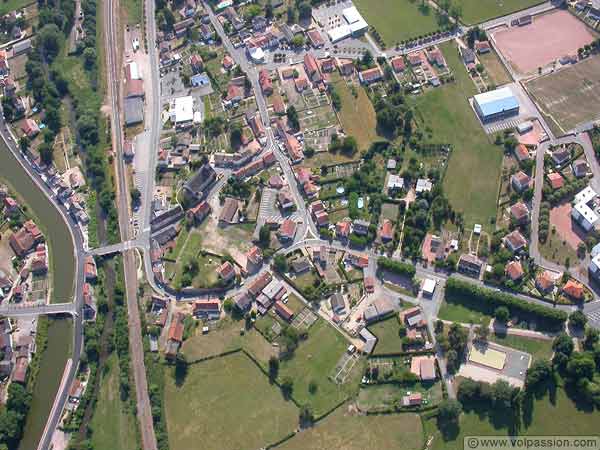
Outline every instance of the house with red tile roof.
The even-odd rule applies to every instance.
[[[222,64],[225,70],[229,70],[232,69],[235,64],[234,60],[228,55],[225,55],[222,61]]]
[[[530,212],[526,204],[522,202],[518,202],[510,207],[510,213],[512,221],[520,226],[529,222],[529,214]]]
[[[582,300],[584,296],[584,286],[580,283],[572,279],[569,279],[562,289],[563,293],[569,297],[576,300]]]
[[[547,270],[545,270],[538,274],[535,280],[536,287],[540,292],[545,293],[549,293],[554,289],[555,285],[556,276]]]
[[[561,175],[561,174],[557,172],[553,172],[553,173],[548,174],[547,178],[553,190],[557,190],[563,187],[564,185],[564,179]]]
[[[272,94],[273,92],[273,86],[271,78],[269,73],[266,69],[262,69],[259,73],[259,83],[261,87],[262,93],[268,96]]]
[[[532,159],[528,149],[527,148],[524,144],[517,144],[514,149],[514,153],[517,160],[521,162]]]
[[[89,255],[85,257],[84,270],[85,277],[86,281],[94,281],[97,277],[97,269],[95,261],[93,256]]]
[[[392,240],[393,238],[393,223],[388,219],[384,219],[384,220],[379,230],[379,234],[380,238],[383,242],[388,242]]]
[[[477,53],[482,54],[488,53],[491,51],[491,47],[488,41],[478,41],[476,40],[474,44],[474,48]]]
[[[198,300],[193,303],[193,307],[192,311],[193,315],[197,318],[203,318],[211,320],[219,319],[220,315],[221,311],[220,312],[221,304],[218,299],[209,299],[207,300]]]
[[[336,68],[336,62],[334,58],[327,58],[320,60],[320,64],[321,70],[322,72],[327,73],[333,72]]]
[[[522,278],[524,274],[524,272],[520,261],[511,261],[506,264],[505,269],[506,274],[512,281],[516,281]]]
[[[404,60],[402,56],[399,56],[392,58],[390,62],[393,69],[396,73],[399,73],[404,71],[406,67]]]
[[[336,224],[336,237],[340,240],[347,240],[351,232],[351,222],[348,220],[344,220],[339,222]]]
[[[359,73],[359,79],[362,84],[368,85],[379,81],[383,79],[383,73],[379,67],[374,68],[365,70]]]
[[[325,42],[319,31],[316,29],[314,29],[307,32],[307,35],[310,41],[312,46],[315,48],[320,48],[324,46]]]
[[[506,247],[513,252],[518,252],[523,249],[524,249],[527,244],[527,242],[523,235],[517,229],[508,234],[504,237],[503,241]]]
[[[235,277],[235,269],[233,265],[228,261],[226,261],[220,265],[217,270],[217,273],[220,278],[225,281],[229,281]]]
[[[276,301],[274,305],[275,310],[280,317],[284,320],[288,322],[291,320],[294,315],[294,312],[288,307],[283,303],[280,301]]]
[[[531,187],[531,179],[524,171],[520,171],[511,176],[511,184],[517,192],[523,192]]]
[[[251,262],[253,264],[258,266],[258,265],[262,264],[263,259],[263,255],[262,252],[259,247],[255,246],[254,246],[250,248],[246,254],[247,260]]]
[[[188,217],[194,220],[196,224],[202,223],[206,217],[210,214],[211,208],[208,202],[202,201],[195,206],[189,209],[187,212]]]
[[[286,241],[290,241],[294,239],[296,232],[297,226],[296,222],[290,219],[285,219],[281,225],[278,231],[278,235],[280,240]]]
[[[320,81],[321,75],[320,77],[319,67],[315,58],[313,54],[309,52],[307,52],[304,57],[304,66],[306,73],[311,80],[311,81],[316,82]]]
[[[193,73],[197,74],[198,73],[202,71],[204,66],[204,63],[200,55],[196,54],[193,54],[190,58],[190,63]]]
[[[27,137],[32,138],[36,136],[40,131],[40,130],[37,124],[33,119],[28,118],[23,121],[21,128],[22,131]]]

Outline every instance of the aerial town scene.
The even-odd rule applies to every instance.
[[[0,12],[0,450],[437,450],[507,448],[600,449],[600,0],[4,0]]]

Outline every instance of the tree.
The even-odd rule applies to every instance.
[[[259,244],[261,248],[268,248],[270,244],[271,238],[271,230],[269,226],[267,225],[262,225],[259,231]]]
[[[502,379],[498,379],[492,386],[492,393],[494,405],[499,408],[503,409],[507,409],[511,407],[513,402],[514,394],[514,390],[508,382]]]
[[[567,373],[572,380],[577,381],[584,379],[593,380],[595,369],[595,362],[591,355],[587,353],[574,353],[569,360],[567,364]]]
[[[297,35],[293,37],[290,43],[294,48],[299,48],[305,45],[305,39],[303,35]]]
[[[288,24],[292,24],[296,22],[296,17],[295,8],[294,10],[293,6],[288,6],[287,11],[287,22]]]
[[[299,20],[301,21],[305,21],[310,20],[310,19],[312,15],[312,8],[309,2],[303,1],[298,6]]]
[[[279,365],[279,360],[276,356],[271,356],[269,360],[269,379],[271,382],[275,381],[278,375]]]
[[[287,376],[282,379],[281,384],[281,388],[284,398],[288,399],[290,398],[293,391],[293,380],[291,377]]]
[[[43,142],[38,146],[38,150],[41,159],[44,164],[49,165],[52,163],[53,159],[53,147],[50,145],[44,142]]]
[[[40,30],[39,35],[39,41],[42,52],[45,58],[51,61],[57,56],[60,50],[61,44],[63,39],[62,34],[59,29],[55,24],[47,24]]]
[[[504,324],[508,322],[510,314],[508,308],[504,306],[500,306],[495,309],[494,314],[495,319],[500,322]]]
[[[555,353],[561,353],[566,356],[569,357],[573,351],[574,345],[571,337],[562,331],[553,341],[552,347]]]
[[[598,342],[600,341],[600,332],[596,329],[590,327],[586,329],[585,336],[583,344],[584,349],[589,350],[593,350]]]
[[[525,389],[529,391],[529,390],[536,389],[546,382],[552,377],[553,371],[550,361],[544,359],[540,359],[535,361],[534,362],[527,371],[526,375],[525,384]]]
[[[296,108],[292,105],[290,106],[289,106],[287,110],[287,114],[288,122],[291,128],[297,130],[300,128],[298,114]]]
[[[316,393],[318,389],[318,385],[316,381],[315,380],[311,380],[309,383],[308,388],[309,393],[313,395],[316,394]]]
[[[138,204],[139,205],[141,198],[141,193],[138,188],[133,188],[130,193],[131,198],[131,202],[135,208]]]
[[[476,338],[482,341],[486,342],[489,336],[489,329],[486,325],[482,325],[478,327],[477,327],[475,331]]]
[[[580,310],[576,310],[569,315],[569,325],[574,328],[583,330],[585,327],[587,323],[587,318],[584,313]]]
[[[447,399],[442,401],[439,405],[438,410],[438,417],[442,423],[446,424],[451,423],[457,423],[460,415],[462,411],[462,407],[460,403],[456,400],[452,399]]]
[[[314,415],[313,411],[311,407],[307,405],[303,405],[300,409],[299,413],[299,417],[300,425],[303,427],[307,427],[311,426],[314,422]]]
[[[234,148],[238,148],[241,146],[242,140],[242,130],[241,126],[237,123],[236,123],[232,125],[230,132],[230,138],[231,146]]]
[[[288,271],[288,264],[286,256],[283,254],[276,254],[274,258],[274,269],[280,273],[284,273]]]
[[[367,67],[365,68],[370,68],[374,63],[374,59],[372,53],[368,50],[366,50],[361,59],[361,65]]]
[[[273,10],[273,6],[271,0],[269,0],[265,6],[265,18],[268,19],[272,19],[274,15]]]
[[[87,70],[90,70],[95,67],[97,57],[95,48],[88,47],[84,50],[83,55],[84,61],[84,65]]]
[[[175,363],[175,379],[177,384],[180,385],[184,382],[188,372],[188,363],[187,358],[184,353],[178,352],[176,356]]]

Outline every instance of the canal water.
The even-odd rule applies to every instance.
[[[75,274],[75,264],[73,242],[66,224],[58,210],[54,207],[44,194],[32,180],[4,143],[0,139],[0,180],[9,184],[12,188],[28,206],[30,213],[37,219],[49,245],[53,292],[52,302],[72,302]],[[63,374],[66,362],[72,350],[73,341],[72,334],[72,324],[70,319],[56,319],[49,322],[47,347],[40,362],[40,367],[33,393],[33,398],[19,450],[35,450],[41,437]]]

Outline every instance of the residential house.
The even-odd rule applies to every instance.
[[[510,215],[513,222],[518,225],[523,225],[529,223],[529,214],[530,212],[526,204],[522,202],[518,202],[510,207]]]
[[[547,294],[553,291],[555,286],[556,279],[556,275],[551,272],[547,270],[543,270],[542,272],[538,274],[535,280],[535,284],[537,289],[543,294]]]
[[[238,205],[238,201],[231,197],[226,197],[222,208],[219,217],[219,223],[232,224],[237,222]]]
[[[193,54],[190,58],[190,65],[194,74],[199,74],[197,73],[203,72],[202,71],[204,67],[204,63],[200,55],[196,54]]]
[[[563,293],[567,296],[575,300],[579,301],[584,298],[584,286],[580,283],[572,279],[569,279],[562,289]]]
[[[208,300],[198,300],[193,303],[193,315],[197,318],[201,318],[211,320],[216,320],[220,318],[221,310],[220,312],[221,302],[217,299],[210,299]]]
[[[272,94],[273,92],[273,87],[271,78],[269,73],[266,69],[262,69],[259,73],[259,83],[261,87],[262,93],[268,96]]]
[[[436,379],[435,360],[434,356],[428,355],[426,356],[416,356],[411,359],[411,366],[410,371],[414,374],[422,381],[433,381]]]
[[[185,314],[178,312],[173,315],[169,328],[167,337],[167,341],[165,351],[165,356],[169,359],[174,359],[176,356],[180,346],[183,342],[184,324],[183,322]]]
[[[505,236],[503,240],[504,244],[508,249],[514,253],[518,252],[525,248],[527,244],[527,241],[522,234],[517,230],[515,230]]]
[[[389,314],[393,312],[393,308],[388,299],[383,297],[382,298],[378,298],[372,301],[372,303],[364,310],[363,315],[364,320],[368,323],[376,321]]]
[[[294,314],[294,312],[288,307],[283,303],[281,301],[277,301],[274,305],[275,310],[280,317],[287,322],[288,322],[293,318]]]
[[[531,187],[531,179],[524,171],[520,171],[512,175],[511,180],[511,184],[514,190],[519,193],[523,192]]]
[[[255,279],[248,287],[248,291],[255,299],[261,292],[273,279],[271,273],[267,271],[265,271],[257,277]]]
[[[252,298],[247,291],[243,291],[234,297],[234,301],[235,305],[239,311],[243,313],[247,312],[251,309],[252,305]]]
[[[313,54],[309,52],[307,52],[304,57],[304,66],[306,73],[312,82],[317,82],[321,80],[321,76],[319,70],[317,62]]]
[[[365,236],[367,235],[369,230],[370,222],[361,219],[357,219],[353,221],[353,233],[360,236]]]
[[[578,178],[581,178],[586,176],[588,172],[589,168],[589,167],[586,161],[582,159],[580,159],[573,162],[572,165],[573,174]]]
[[[189,209],[186,214],[192,220],[197,224],[202,223],[206,217],[210,214],[211,208],[208,202],[202,201],[195,206]]]
[[[28,118],[23,121],[23,122],[21,126],[21,129],[24,134],[30,139],[35,137],[40,131],[40,130],[37,124],[33,119]]]
[[[255,246],[254,246],[250,248],[246,254],[246,257],[249,262],[256,266],[260,266],[262,264],[263,260],[263,256],[262,252],[259,247]]]
[[[418,179],[416,184],[415,191],[418,195],[419,194],[432,191],[433,184],[427,179]]]
[[[476,40],[474,44],[474,48],[479,54],[483,54],[491,52],[491,47],[489,43],[489,41],[478,41]]]
[[[561,175],[561,174],[557,172],[553,172],[553,173],[548,174],[547,178],[553,190],[557,190],[563,187],[564,185],[564,179]]]
[[[436,47],[434,49],[426,51],[428,61],[432,64],[439,68],[445,68],[446,66],[446,62],[442,53],[440,49]]]
[[[226,261],[220,265],[217,269],[217,273],[220,279],[221,279],[226,282],[227,282],[235,278],[235,269],[233,265],[228,261]]]
[[[506,264],[505,268],[505,272],[508,277],[513,281],[518,281],[523,277],[524,273],[521,262],[519,261],[511,261]]]
[[[406,66],[404,60],[402,56],[399,56],[392,58],[390,62],[393,70],[397,73],[403,72],[405,70]]]
[[[347,240],[350,234],[351,230],[351,222],[348,220],[344,220],[339,222],[336,224],[336,236],[340,241],[344,241]]]
[[[460,256],[457,267],[457,271],[464,274],[477,278],[481,277],[480,276],[483,263],[476,255],[468,254],[464,254]]]
[[[309,40],[312,46],[317,49],[323,47],[325,44],[325,42],[319,31],[316,29],[314,29],[309,31],[308,30],[307,35]]]
[[[383,73],[379,67],[369,69],[359,72],[359,79],[362,84],[368,85],[379,81],[383,79]]]
[[[531,156],[526,146],[522,144],[517,144],[514,149],[514,153],[516,158],[519,163],[530,160]]]
[[[388,219],[384,219],[382,224],[379,230],[379,236],[381,240],[385,243],[390,241],[393,240],[394,234],[393,229],[393,225],[392,221]]]
[[[571,156],[571,152],[566,148],[563,147],[559,149],[552,152],[552,159],[557,166],[561,166],[569,160]]]
[[[290,219],[285,219],[281,225],[278,231],[279,240],[288,242],[293,240],[295,236],[296,232],[297,226],[296,222]]]
[[[335,292],[330,298],[330,304],[332,311],[336,314],[342,314],[345,310],[345,303],[344,298],[342,294],[338,292]]]

